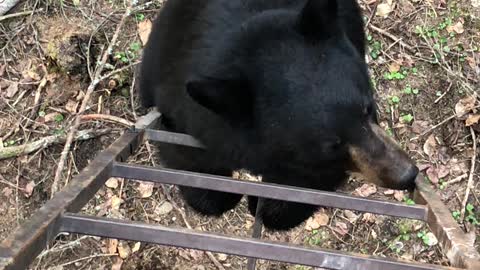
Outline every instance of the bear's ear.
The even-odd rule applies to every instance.
[[[187,92],[193,100],[199,104],[229,121],[237,121],[244,122],[249,120],[252,113],[253,98],[247,82],[243,80],[230,79],[226,80],[207,77],[188,81],[186,85]]]
[[[299,19],[299,27],[301,34],[310,39],[317,40],[327,39],[335,34],[339,31],[338,24],[338,7],[337,0],[308,0],[306,4],[301,11]]]

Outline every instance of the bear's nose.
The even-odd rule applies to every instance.
[[[402,175],[399,180],[399,189],[404,189],[413,190],[415,187],[415,180],[419,172],[418,166],[412,165],[406,169]]]

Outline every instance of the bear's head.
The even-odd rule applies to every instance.
[[[252,17],[225,35],[217,45],[215,60],[210,63],[186,85],[187,91],[193,100],[219,116],[225,121],[251,145],[257,146],[256,157],[251,156],[251,167],[259,166],[258,170],[276,170],[287,172],[289,176],[320,175],[344,176],[346,172],[360,172],[369,180],[381,186],[397,189],[412,189],[419,170],[407,155],[378,125],[375,104],[366,64],[360,48],[352,43],[353,37],[344,30],[345,20],[336,0],[309,0],[298,12],[287,10],[268,11]]]

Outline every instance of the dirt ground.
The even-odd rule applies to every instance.
[[[439,0],[359,0],[364,12],[369,52],[367,56],[376,93],[382,125],[415,159],[455,218],[466,231],[476,236],[476,247],[480,252],[480,212],[477,150],[474,144],[480,130],[477,93],[480,81],[480,2],[476,0],[453,1]],[[54,177],[68,133],[92,82],[102,55],[109,45],[126,9],[125,2],[115,0],[83,1],[25,0],[9,12],[15,16],[8,18],[0,16],[0,201],[0,240],[4,239],[26,220],[51,196]],[[106,61],[100,80],[89,100],[79,130],[91,138],[85,141],[85,135],[74,141],[66,158],[59,184],[60,188],[67,183],[101,150],[108,146],[128,125],[145,112],[139,105],[135,89],[134,70],[141,55],[142,44],[146,41],[152,20],[164,1],[138,1],[120,30],[118,39]],[[267,239],[406,260],[448,265],[448,261],[426,226],[421,222],[342,210],[322,209],[311,219],[288,233],[264,233]],[[211,255],[198,251],[74,235],[60,235],[53,246],[41,253],[30,269],[245,269],[246,258],[220,254]],[[161,187],[139,182],[111,178],[82,211],[92,215],[117,218],[245,236],[250,235],[253,219],[247,212],[245,202],[219,218],[200,217],[182,204],[175,187]],[[359,179],[352,179],[342,191],[360,196],[411,202],[406,194],[363,184]],[[147,165],[158,164],[156,149],[145,144],[128,162]],[[257,269],[312,269],[307,267],[259,260]],[[241,178],[252,178],[247,173],[238,173]]]

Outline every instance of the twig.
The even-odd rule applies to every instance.
[[[414,48],[410,45],[403,41],[399,38],[383,29],[382,29],[371,24],[369,24],[368,27],[369,28],[374,31],[387,37],[391,39],[396,42],[397,42],[411,53],[413,54],[416,52]]]
[[[466,205],[469,197],[470,191],[470,190],[473,186],[473,177],[475,169],[476,155],[477,146],[475,133],[472,127],[470,127],[470,132],[472,137],[473,143],[473,152],[471,160],[471,165],[470,172],[468,180],[464,199],[463,200],[461,210],[461,218],[460,220],[464,221],[465,211]]]
[[[22,16],[26,16],[31,14],[35,11],[23,11],[25,12],[20,12],[6,15],[0,16],[0,21],[2,21],[8,19]],[[38,10],[41,11],[41,9]]]
[[[451,120],[456,117],[456,114],[453,114],[439,123],[435,125],[427,130],[423,132],[417,136],[411,139],[410,141],[415,140],[424,136],[434,130]]]
[[[91,96],[97,85],[99,84],[102,72],[109,56],[113,49],[113,47],[116,43],[118,39],[121,29],[125,23],[126,19],[131,13],[131,3],[127,8],[120,21],[117,26],[109,45],[104,52],[100,62],[99,63],[96,70],[92,81],[88,87],[80,108],[78,113],[70,130],[59,160],[58,165],[53,182],[51,188],[51,197],[59,190],[59,183],[65,163],[65,161],[72,143],[73,141],[73,136],[75,132],[78,128],[81,122],[81,117],[78,116],[82,115],[85,111]]]
[[[40,139],[36,141],[22,145],[6,147],[0,149],[0,160],[6,159],[28,154],[47,147],[53,144],[57,143],[61,143],[66,141],[66,135],[52,135]],[[108,129],[94,130],[91,129],[87,130],[83,130],[76,133],[72,139],[73,141],[86,140],[110,133],[113,129]]]
[[[451,82],[446,91],[437,98],[434,102],[434,104],[438,103],[450,90],[452,88],[453,82]]]
[[[114,70],[102,76],[99,80],[102,81],[110,77],[123,71],[133,67],[139,64],[140,62],[141,61],[137,61],[121,68],[117,69]]]
[[[28,117],[28,119],[33,119],[38,112],[39,108],[40,108],[40,104],[42,89],[46,86],[47,82],[47,80],[45,76],[41,81],[37,88],[37,89],[34,100],[34,104]],[[34,121],[28,121],[26,125],[27,128],[32,122]]]
[[[101,114],[90,114],[86,115],[81,115],[80,117],[82,121],[97,120],[105,120],[119,123],[128,127],[130,127],[134,125],[134,123],[125,119],[111,115]]]

